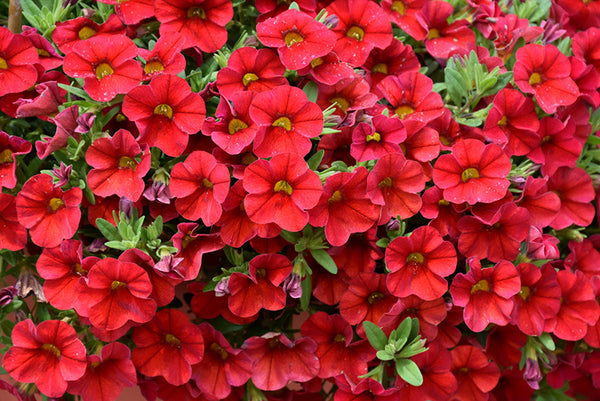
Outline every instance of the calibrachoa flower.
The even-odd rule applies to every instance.
[[[29,179],[17,195],[16,206],[19,223],[28,229],[33,242],[38,246],[47,247],[54,247],[59,245],[64,239],[71,238],[77,230],[81,216],[82,189],[78,187],[72,188],[64,192],[53,184],[52,176],[45,174],[38,174]]]
[[[24,248],[27,243],[27,230],[19,221],[16,205],[16,197],[9,194],[0,194],[0,249],[6,249],[12,251],[16,251]]]
[[[485,401],[489,399],[489,392],[496,387],[500,376],[500,368],[493,362],[489,361],[489,358],[479,349],[471,345],[461,345],[451,350],[451,356],[452,362],[451,371],[457,379],[458,386],[457,390],[452,399],[458,401]]]
[[[36,82],[38,74],[36,68],[32,65],[39,61],[38,53],[28,39],[20,35],[16,35],[12,33],[4,27],[0,27],[0,97],[10,93],[17,93],[26,90]]]
[[[2,363],[4,368],[15,380],[27,383],[34,383],[42,393],[49,397],[61,397],[67,389],[67,381],[73,381],[82,377],[86,369],[86,352],[84,344],[79,340],[75,331],[68,323],[57,320],[51,320],[43,321],[36,327],[30,318],[16,324],[11,335],[13,345],[4,356]]]
[[[173,246],[178,249],[178,253],[174,257],[183,259],[176,267],[166,274],[169,277],[177,279],[180,278],[186,281],[193,280],[197,278],[201,267],[203,255],[206,253],[213,252],[222,249],[225,245],[218,234],[199,234],[194,232],[199,225],[196,223],[181,223],[177,226],[178,232],[172,238]]]
[[[84,17],[80,17],[70,20],[62,22],[56,22],[56,26],[52,33],[52,39],[59,49],[61,51],[66,54],[71,52],[76,43],[89,39],[97,35],[102,35],[113,36],[125,33],[125,28],[116,14],[111,14],[104,23],[98,24],[91,19]]]
[[[176,32],[169,32],[161,35],[151,51],[140,48],[139,55],[145,60],[144,71],[144,79],[147,80],[159,75],[166,74],[176,75],[180,73],[185,69],[186,63],[185,57],[181,52],[185,44],[185,38],[180,34]]]
[[[548,190],[555,193],[560,199],[560,209],[556,216],[550,225],[552,228],[559,229],[565,228],[572,224],[574,224],[584,227],[590,224],[594,217],[594,206],[590,203],[594,198],[594,193],[591,178],[583,169],[575,168],[560,167],[548,180]]]
[[[17,136],[12,136],[3,131],[0,131],[0,188],[14,188],[17,182],[16,172],[17,164],[16,156],[30,153],[32,147],[30,142]]]
[[[98,0],[102,3],[114,5],[116,14],[125,24],[130,25],[136,24],[143,20],[154,16],[154,2],[151,0]]]
[[[351,278],[348,288],[343,294],[341,298],[339,307],[341,316],[349,323],[353,325],[357,325],[366,320],[377,324],[383,315],[388,312],[398,299],[390,293],[386,286],[385,279],[385,275],[373,272],[363,272]]]

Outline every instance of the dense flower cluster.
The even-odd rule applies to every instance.
[[[49,1],[23,0],[23,27],[0,28],[0,331],[3,369],[12,377],[0,385],[20,400],[31,400],[37,392],[55,400],[114,401],[125,387],[137,386],[147,400],[369,400],[496,401],[600,399],[600,137],[600,2],[579,0],[304,0],[292,1],[170,0],[115,0]]]

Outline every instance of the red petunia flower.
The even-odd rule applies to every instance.
[[[288,81],[283,76],[285,69],[276,53],[270,49],[257,49],[253,47],[243,47],[232,52],[227,62],[227,67],[220,70],[217,74],[216,84],[220,94],[227,99],[231,100],[234,93],[242,91],[261,92],[270,90],[278,86],[284,85],[288,85]]]
[[[31,87],[36,82],[38,75],[37,71],[33,64],[39,61],[38,54],[30,41],[21,35],[15,35],[4,27],[0,27],[0,97],[10,93],[16,93],[24,91]]]
[[[17,196],[16,203],[17,213],[20,223],[29,230],[33,242],[37,245],[43,247],[54,247],[59,245],[64,239],[71,238],[77,230],[81,216],[80,208],[82,197],[82,190],[78,187],[72,188],[64,192],[59,188],[54,186],[52,176],[45,174],[39,174],[30,178],[23,186]]]
[[[186,281],[195,280],[198,275],[202,265],[202,259],[204,254],[216,251],[222,249],[225,245],[218,234],[199,234],[194,232],[199,225],[198,223],[181,223],[177,225],[178,232],[172,238],[173,246],[179,250],[175,257],[183,259],[174,270],[167,274],[168,277],[176,278],[181,278]]]
[[[211,226],[220,218],[222,211],[221,205],[226,198],[229,190],[230,178],[229,172],[223,164],[218,163],[212,155],[203,151],[193,151],[184,162],[177,163],[173,168],[169,185],[169,189],[172,195],[178,198],[175,202],[176,210],[185,218],[192,221],[201,219],[206,226]]]
[[[11,251],[17,251],[23,249],[27,243],[27,231],[25,227],[21,225],[18,216],[16,206],[16,197],[9,194],[0,194],[0,249],[7,249]]]
[[[91,19],[84,17],[80,17],[62,22],[57,22],[55,28],[52,32],[52,40],[62,52],[66,54],[72,52],[75,45],[80,42],[91,38],[97,35],[105,35],[114,36],[126,33],[126,29],[116,14],[111,14],[103,24],[98,24]]]
[[[182,52],[185,44],[185,40],[183,36],[176,32],[167,32],[159,37],[152,50],[140,48],[139,55],[145,60],[144,71],[144,80],[148,80],[159,75],[167,74],[176,75],[185,70],[186,62],[185,57]]]
[[[374,47],[383,49],[390,45],[393,36],[391,24],[382,9],[376,2],[369,0],[334,0],[326,9],[328,13],[338,17],[338,23],[332,30],[337,38],[333,51],[344,61],[355,67],[362,65],[366,60],[370,52]]]
[[[240,317],[249,317],[255,315],[260,309],[275,310],[273,311],[281,310],[285,306],[286,294],[283,289],[279,286],[290,274],[293,268],[290,261],[286,256],[279,254],[262,254],[253,258],[249,263],[249,275],[238,273],[234,273],[229,277],[228,287],[231,294],[228,299],[229,310]]]
[[[590,202],[594,200],[595,196],[591,178],[587,172],[580,168],[573,168],[561,167],[548,179],[548,190],[555,193],[560,199],[560,209],[550,226],[557,230],[565,228],[572,224],[585,227],[592,223],[595,213],[594,207]]]
[[[440,297],[431,301],[425,301],[414,295],[398,299],[388,312],[383,315],[378,324],[383,329],[385,333],[390,333],[398,327],[404,319],[408,317],[419,319],[420,334],[430,342],[437,339],[439,333],[438,326],[446,320],[448,314],[447,305],[444,298]]]
[[[420,63],[413,49],[410,45],[404,45],[400,40],[393,38],[391,44],[387,47],[383,49],[373,48],[363,66],[367,73],[366,79],[373,88],[388,75],[394,75],[398,76],[407,72],[418,72],[421,67]],[[385,8],[385,2],[382,2],[382,6]]]
[[[321,134],[323,127],[323,115],[321,109],[314,103],[308,100],[307,95],[299,88],[288,86],[279,86],[269,91],[260,93],[255,96],[250,107],[250,117],[258,124],[259,128],[254,142],[253,151],[258,157],[267,158],[282,153],[293,153],[303,157],[310,151],[312,145],[310,139]]]
[[[589,65],[593,65],[596,70],[600,73],[600,53],[596,45],[600,39],[600,28],[596,27],[591,27],[591,28],[575,33],[572,38],[573,40],[572,44],[574,56],[584,61]]]
[[[402,298],[411,295],[415,295],[424,300],[433,300],[445,294],[448,288],[447,280],[443,278],[455,272],[457,260],[456,251],[452,243],[445,241],[435,228],[425,226],[417,228],[409,237],[398,237],[391,241],[386,252],[386,265],[391,272],[387,276],[386,282],[388,288],[393,295]]]
[[[322,184],[317,174],[308,168],[307,164],[302,158],[291,153],[275,155],[270,161],[264,160],[258,160],[246,168],[243,181],[244,188],[248,193],[244,200],[244,208],[249,218],[256,223],[261,224],[274,223],[283,229],[289,231],[301,231],[309,221],[309,215],[307,211],[317,204],[322,192]]]
[[[84,303],[89,312],[89,318],[92,325],[103,330],[115,330],[125,325],[129,322],[144,323],[152,319],[156,311],[156,302],[148,297],[152,294],[152,285],[146,272],[139,266],[130,262],[123,262],[110,257],[97,261],[88,272],[86,282],[87,289],[80,294],[80,301]]]
[[[543,28],[538,26],[530,26],[530,21],[524,18],[520,18],[514,14],[509,14],[505,15],[499,15],[493,19],[493,32],[495,35],[494,43],[497,54],[501,59],[505,61],[509,59],[516,44],[522,38],[526,43],[530,43],[544,32]]]
[[[139,63],[134,59],[138,54],[138,49],[132,40],[123,35],[116,35],[110,36],[102,35],[93,37],[85,41],[80,42],[73,46],[73,50],[65,56],[63,67],[65,74],[75,78],[84,78],[84,89],[92,99],[102,102],[107,102],[113,99],[117,94],[126,93],[139,85],[142,79],[142,69]]]
[[[42,65],[45,71],[54,69],[62,65],[63,61],[63,57],[58,54],[50,41],[39,34],[36,28],[27,26],[23,26],[22,36],[28,38],[31,42],[38,54],[39,58],[38,62]]]
[[[185,48],[195,47],[204,52],[211,53],[215,52],[221,48],[227,40],[227,31],[224,27],[233,18],[233,7],[231,2],[226,0],[156,0],[155,5],[155,14],[160,24],[160,35],[170,32],[178,32],[185,37]]]
[[[154,17],[154,0],[99,0],[99,2],[116,6],[115,7],[115,14],[127,25],[135,25],[147,18]]]
[[[324,110],[332,105],[336,107],[336,114],[343,116],[352,111],[366,109],[375,105],[377,101],[377,96],[371,92],[370,86],[366,80],[355,72],[351,77],[342,79],[333,85],[328,85],[318,84],[318,91],[317,104]]]
[[[464,202],[474,204],[479,202],[488,203],[501,199],[506,193],[510,183],[507,178],[512,166],[511,162],[498,145],[492,144],[485,145],[482,141],[472,139],[465,139],[452,147],[452,153],[440,156],[434,165],[433,178],[435,185],[444,190],[444,199],[456,204]]]
[[[267,391],[278,390],[287,385],[289,381],[306,382],[316,377],[319,370],[319,361],[315,354],[317,347],[316,343],[310,338],[302,338],[292,341],[284,334],[276,333],[268,333],[261,337],[250,337],[244,342],[243,349],[253,363],[251,379],[256,388]]]
[[[389,311],[398,299],[390,293],[386,286],[386,275],[373,272],[363,272],[353,277],[350,281],[348,288],[343,294],[341,298],[339,307],[340,313],[345,320],[352,325],[356,325],[361,323],[366,320],[378,324],[382,316]]]
[[[335,34],[324,25],[303,12],[294,9],[290,9],[272,18],[268,19],[258,24],[256,28],[258,38],[265,46],[277,48],[281,61],[286,68],[292,70],[298,70],[308,65],[313,59],[327,55],[333,48],[335,41]]]
[[[133,329],[132,338],[136,346],[132,353],[132,360],[136,368],[141,374],[152,377],[161,376],[170,384],[177,386],[187,383],[191,378],[193,365],[201,361],[204,354],[205,348],[202,333],[198,327],[189,321],[188,317],[181,311],[169,308],[159,311],[153,319],[142,326]]]
[[[549,114],[553,114],[559,106],[565,106],[573,104],[579,96],[579,89],[570,76],[571,72],[571,65],[567,57],[554,45],[529,44],[517,50],[514,68],[514,80],[519,89],[526,93],[532,93],[542,110]]]
[[[135,367],[130,358],[131,354],[130,350],[125,344],[114,342],[103,346],[100,355],[89,355],[87,358],[87,367],[85,375],[75,381],[70,381],[68,387],[68,392],[72,394],[79,395],[87,401],[111,401],[117,399],[123,388],[136,386],[137,380]]]
[[[122,129],[114,134],[112,138],[99,138],[94,141],[86,153],[86,161],[93,169],[88,173],[87,180],[90,188],[94,194],[103,197],[114,195],[121,197],[126,197],[134,202],[140,199],[145,187],[143,178],[150,169],[151,156],[148,146],[140,147],[131,133]]]
[[[427,36],[427,30],[423,27],[419,11],[423,8],[427,1],[423,0],[383,0],[381,5],[389,20],[406,32],[416,40],[421,41]]]
[[[367,231],[379,218],[381,207],[372,203],[366,193],[367,177],[368,171],[363,167],[359,167],[351,173],[341,172],[328,177],[324,185],[322,194],[318,204],[310,212],[310,224],[317,227],[324,227],[327,240],[332,246],[341,246],[347,241],[351,233]]]
[[[353,68],[347,63],[340,60],[336,53],[332,52],[324,56],[313,59],[310,64],[303,68],[298,70],[298,74],[302,76],[310,75],[315,81],[325,85],[333,85],[342,80],[343,79],[352,78],[355,73]]]
[[[548,226],[553,221],[560,209],[561,202],[557,194],[548,190],[547,185],[547,180],[542,178],[534,178],[529,175],[523,187],[523,191],[521,196],[516,202],[519,207],[526,208],[529,212],[529,221],[531,225],[541,228]]]
[[[460,273],[455,276],[450,287],[450,291],[455,305],[464,307],[463,315],[464,321],[469,328],[477,333],[483,331],[490,322],[503,326],[509,323],[514,303],[512,297],[521,291],[520,275],[512,264],[505,260],[499,262],[493,267],[482,269],[479,259],[471,258],[469,262],[470,269],[467,274]]]
[[[140,134],[139,143],[160,148],[166,155],[175,157],[182,155],[188,144],[188,137],[198,132],[202,126],[206,114],[204,102],[200,96],[192,91],[188,83],[183,79],[173,75],[164,74],[152,79],[149,85],[136,87],[129,91],[123,100],[123,112],[130,120],[135,122]]]
[[[451,371],[457,379],[458,386],[457,390],[452,399],[458,401],[487,401],[489,398],[489,392],[493,390],[497,385],[501,375],[499,367],[493,362],[479,349],[471,345],[461,345],[450,351],[452,362]]]
[[[76,380],[83,376],[86,369],[86,353],[85,346],[78,338],[74,328],[67,323],[57,320],[51,320],[43,321],[36,327],[30,318],[15,324],[11,336],[13,345],[5,354],[2,363],[3,368],[16,380],[27,383],[34,383],[41,392],[48,397],[61,397],[67,389],[67,381]]]
[[[220,219],[216,224],[220,229],[219,234],[223,241],[228,245],[235,248],[239,248],[245,243],[256,236],[258,231],[258,225],[249,219],[243,204],[247,193],[243,187],[243,180],[238,180],[231,188],[226,200],[223,202],[223,213]]]
[[[431,226],[435,228],[444,236],[449,235],[450,237],[457,238],[459,234],[457,227],[457,222],[463,216],[456,210],[455,205],[451,204],[443,198],[443,191],[437,187],[433,186],[425,191],[423,194],[422,199],[423,204],[420,210],[420,214],[427,219],[432,219],[429,224]]]
[[[14,188],[17,182],[16,171],[17,164],[16,159],[17,156],[29,153],[33,147],[30,142],[17,136],[12,136],[3,131],[0,131],[0,189],[4,187],[9,189]]]
[[[383,115],[378,115],[372,118],[371,124],[365,123],[359,123],[353,131],[350,153],[355,158],[357,162],[363,162],[369,160],[377,160],[388,154],[401,152],[400,144],[406,139],[406,131],[402,122],[396,118],[390,118]]]

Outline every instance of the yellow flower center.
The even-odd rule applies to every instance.
[[[400,15],[404,15],[405,13],[405,6],[403,2],[398,0],[399,1],[394,1],[393,0],[391,9],[396,12],[400,14]]]
[[[144,68],[144,72],[149,75],[154,73],[159,72],[164,70],[164,66],[161,61],[156,60],[152,60],[154,61],[149,61],[145,64]]]
[[[288,48],[294,45],[303,41],[304,41],[304,38],[300,33],[293,31],[286,33],[284,37],[284,41],[286,44]]]
[[[114,71],[110,65],[106,63],[101,63],[96,67],[95,72],[96,75],[98,80],[100,80],[107,76],[108,76],[114,73]]]
[[[332,195],[328,201],[328,203],[337,202],[341,200],[342,200],[343,196],[341,192],[338,190],[336,190]]]
[[[266,275],[266,270],[263,268],[258,268],[260,269],[256,269],[256,277],[261,278],[265,277]]]
[[[222,360],[226,360],[228,357],[228,352],[216,342],[214,342],[210,345],[210,349],[214,352],[219,355]]]
[[[369,295],[367,299],[367,302],[371,305],[375,303],[379,300],[384,298],[384,294],[383,294],[379,292],[374,292]]]
[[[170,333],[165,335],[165,343],[166,343],[174,347],[178,348],[181,346],[181,342],[177,337]]]
[[[241,161],[243,165],[249,165],[258,159],[253,153],[249,152],[246,152],[242,157]]]
[[[273,128],[274,127],[281,127],[288,131],[292,129],[292,125],[290,120],[289,118],[284,116],[279,118],[272,123]]]
[[[136,161],[131,158],[126,156],[122,156],[119,160],[118,165],[119,168],[123,169],[127,168],[131,169],[135,169],[137,166]]]
[[[312,68],[315,68],[322,64],[324,62],[322,58],[319,57],[314,59],[310,62]]]
[[[471,294],[473,294],[479,291],[483,291],[487,292],[490,290],[488,281],[484,279],[485,280],[481,280],[477,283],[471,288]]]
[[[508,120],[506,116],[503,116],[498,122],[497,124],[500,126],[506,126],[508,122]]]
[[[49,57],[50,55],[50,53],[43,49],[37,48],[36,49],[36,50],[39,56],[44,57]]]
[[[393,181],[390,176],[385,178],[377,185],[381,188],[387,187],[391,187],[393,185]]]
[[[461,177],[462,181],[465,182],[469,181],[471,179],[477,178],[481,177],[477,169],[473,168],[467,168],[462,172]]]
[[[8,65],[6,60],[4,58],[0,57],[0,69],[4,69],[4,70],[8,69]]]
[[[424,257],[421,253],[417,252],[410,253],[407,257],[406,261],[409,263],[416,263],[423,264],[424,262]]]
[[[55,345],[47,343],[46,343],[42,345],[42,349],[52,354],[57,358],[58,358],[61,356],[61,352],[60,351]]]
[[[64,201],[62,199],[58,198],[51,198],[49,202],[49,206],[52,211],[56,211],[59,209],[64,207],[65,205]]]
[[[334,342],[338,342],[342,343],[346,341],[346,337],[342,334],[337,334],[334,339]]]
[[[206,178],[203,178],[202,180],[202,184],[205,188],[210,189],[214,187],[213,183]]]
[[[123,282],[116,280],[114,280],[111,284],[111,290],[113,290],[114,291],[127,286],[127,284]]]
[[[6,149],[1,152],[0,153],[0,164],[8,163],[12,163],[13,161],[12,157],[13,151],[10,149]]]
[[[341,97],[334,97],[328,101],[332,104],[337,104],[337,106],[341,111],[345,113],[351,104],[345,98]]]
[[[531,291],[529,287],[523,286],[519,292],[519,296],[525,301],[529,298]]]
[[[187,12],[187,17],[190,18],[197,18],[206,19],[206,14],[204,10],[200,7],[191,7]]]
[[[441,206],[449,206],[450,204],[450,202],[444,199],[440,199],[438,202],[438,205]]]
[[[539,84],[541,81],[541,76],[539,73],[535,72],[533,73],[532,73],[529,79],[529,84],[533,86],[534,85]]]
[[[94,29],[86,26],[85,26],[79,30],[78,35],[78,36],[80,40],[84,40],[88,39],[93,36],[97,33]]]
[[[172,107],[166,104],[160,104],[155,107],[154,112],[155,115],[161,115],[165,116],[170,119],[171,119],[173,115],[173,111]]]
[[[247,128],[248,128],[248,126],[244,121],[235,118],[231,120],[230,121],[228,125],[228,131],[231,136],[240,130]]]
[[[371,68],[372,73],[377,73],[388,74],[388,68],[386,64],[384,63],[377,63]]]
[[[368,142],[374,141],[379,142],[380,142],[381,138],[381,136],[378,132],[374,132],[373,135],[367,135],[366,140]]]
[[[182,249],[185,249],[193,239],[189,233],[182,238],[182,243],[181,245]]]
[[[243,84],[246,88],[251,82],[259,80],[259,78],[256,74],[252,73],[247,73],[242,77]]]
[[[431,28],[433,29],[430,29],[427,37],[429,40],[433,39],[441,37],[440,36],[440,31],[435,28]]]
[[[288,182],[284,181],[285,180],[280,180],[275,184],[274,189],[275,192],[284,192],[288,195],[292,195],[293,191],[293,189]]]
[[[352,26],[347,32],[345,36],[356,39],[358,41],[362,41],[364,37],[364,30],[360,27],[356,26]]]
[[[414,110],[411,106],[407,105],[401,105],[395,109],[395,113],[401,120],[405,119],[408,115],[413,113],[415,111]]]

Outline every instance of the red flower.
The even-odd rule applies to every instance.
[[[63,61],[63,57],[58,54],[50,41],[38,33],[36,28],[34,28],[27,26],[23,26],[22,36],[28,38],[31,42],[39,56],[39,64],[42,65],[44,70],[46,71],[54,69],[62,65]]]
[[[227,30],[223,27],[233,18],[233,11],[232,2],[225,0],[157,0],[155,4],[155,14],[160,24],[160,36],[169,32],[180,32],[185,38],[185,48],[197,47],[204,52],[213,53],[222,47],[227,40]]]
[[[144,71],[144,80],[148,80],[159,75],[167,74],[174,75],[181,73],[185,69],[186,63],[185,57],[181,51],[184,47],[185,43],[185,38],[180,34],[176,32],[167,32],[159,37],[152,50],[140,48],[139,51],[140,56],[145,60]]]
[[[136,141],[132,134],[122,128],[110,138],[99,138],[94,141],[86,153],[86,161],[93,169],[88,173],[87,180],[90,188],[94,194],[103,197],[114,195],[127,198],[135,202],[141,197],[145,186],[143,178],[150,169],[151,155],[147,145],[142,148]]]
[[[336,114],[343,116],[350,111],[366,109],[375,105],[377,101],[377,96],[371,92],[371,88],[367,81],[355,72],[351,77],[342,79],[334,85],[326,85],[318,84],[318,92],[317,103],[323,110],[334,104],[336,108]]]
[[[278,390],[287,385],[289,381],[306,382],[316,377],[319,370],[319,361],[315,354],[317,346],[312,338],[301,338],[293,342],[283,334],[268,333],[261,337],[252,337],[246,340],[243,346],[245,352],[253,363],[251,379],[258,389],[267,391]]]
[[[297,71],[302,76],[310,75],[319,83],[327,85],[333,85],[340,81],[340,80],[353,77],[355,73],[353,68],[348,64],[340,60],[336,53],[332,52],[322,57],[318,57],[312,60],[309,65]]]
[[[125,344],[114,342],[102,346],[101,355],[91,355],[87,357],[87,368],[84,376],[75,381],[69,382],[68,389],[69,393],[82,396],[86,401],[111,401],[116,399],[122,391],[123,387],[134,387],[137,383],[136,371],[133,363],[130,358],[131,352]]]
[[[596,27],[591,27],[583,31],[578,32],[573,35],[573,44],[572,44],[574,56],[584,60],[586,64],[593,65],[596,71],[600,72],[600,54],[596,45],[600,39],[600,28]]]
[[[254,142],[253,151],[258,157],[267,158],[282,153],[294,153],[303,157],[311,150],[311,138],[321,135],[323,127],[323,115],[321,109],[314,103],[308,100],[307,95],[299,88],[288,86],[279,86],[269,91],[260,93],[255,96],[250,107],[250,117],[260,126]]]
[[[544,330],[544,322],[548,319],[555,317],[559,310],[561,302],[561,289],[557,281],[557,277],[556,272],[552,266],[547,264],[541,268],[529,263],[522,263],[516,266],[521,278],[521,289],[518,294],[513,297],[514,303],[514,307],[511,316],[511,323],[516,324],[523,333],[532,336],[540,336]]]
[[[11,336],[13,345],[4,356],[1,366],[16,380],[27,383],[34,383],[43,394],[49,397],[61,397],[67,389],[67,381],[76,380],[83,376],[86,369],[85,357],[86,353],[84,345],[78,338],[74,328],[67,323],[57,320],[51,320],[43,321],[36,327],[30,318],[15,324]]]
[[[339,307],[340,313],[345,320],[352,325],[356,325],[366,320],[378,324],[382,316],[389,311],[391,307],[395,304],[397,298],[390,294],[385,284],[386,275],[373,272],[363,272],[353,277],[350,282],[348,288],[343,294],[341,298]]]
[[[38,54],[30,41],[21,35],[16,35],[12,33],[4,27],[0,27],[0,97],[10,93],[16,93],[24,91],[30,88],[36,82],[38,75],[37,71],[33,64],[39,61]]]
[[[16,205],[16,197],[9,194],[0,194],[0,249],[6,249],[12,251],[17,251],[23,249],[27,243],[27,230],[19,221]]]
[[[521,291],[521,282],[519,274],[515,268],[510,262],[503,260],[493,267],[482,269],[479,259],[471,258],[469,262],[470,269],[467,274],[460,273],[454,277],[450,290],[455,305],[464,307],[463,315],[464,321],[469,328],[477,333],[483,331],[489,323],[495,323],[502,326],[509,323],[514,303],[512,297]]]
[[[66,74],[75,78],[84,78],[84,89],[92,99],[102,102],[107,102],[113,99],[117,94],[126,93],[140,84],[142,77],[142,68],[134,58],[138,55],[138,49],[132,40],[123,35],[117,35],[109,36],[103,35],[93,37],[85,41],[79,42],[74,46],[72,51],[65,56],[63,67]]]
[[[557,194],[548,190],[546,180],[542,178],[535,178],[528,176],[523,189],[522,195],[516,202],[518,206],[525,208],[529,211],[529,220],[531,225],[541,228],[548,226],[553,221],[560,209],[561,205],[560,199]]]
[[[258,24],[256,28],[258,38],[265,46],[277,48],[281,60],[286,69],[297,70],[306,66],[315,58],[327,55],[333,48],[335,41],[335,34],[324,25],[301,11],[291,9]]]
[[[152,319],[156,311],[156,302],[148,297],[152,294],[152,285],[146,272],[139,266],[130,262],[124,262],[109,257],[98,261],[90,269],[87,275],[86,290],[80,294],[80,301],[84,303],[89,311],[89,318],[92,325],[103,330],[116,330],[129,322],[144,323]]]
[[[247,382],[251,375],[252,361],[248,358],[247,354],[238,349],[233,349],[221,332],[216,330],[208,322],[203,322],[198,327],[201,332],[205,346],[205,352],[202,360],[192,366],[192,378],[200,390],[204,393],[218,399],[223,400],[230,395],[232,386],[242,386]]]
[[[181,278],[186,281],[195,280],[199,273],[202,263],[203,254],[216,251],[222,249],[225,245],[218,234],[198,234],[194,232],[199,225],[196,223],[180,223],[177,227],[178,231],[172,238],[173,246],[178,249],[178,253],[174,256],[177,258],[184,258],[172,273],[167,275],[174,278]]]
[[[367,73],[366,79],[370,83],[371,87],[375,87],[382,79],[389,75],[394,75],[398,76],[407,72],[418,72],[421,66],[419,61],[415,53],[410,45],[404,45],[400,40],[393,38],[391,44],[387,47],[383,49],[373,48],[363,66]],[[385,8],[385,2],[382,2],[382,6]]]
[[[383,315],[378,324],[381,326],[385,333],[389,333],[397,328],[406,317],[417,318],[420,324],[420,334],[429,341],[436,340],[441,329],[440,324],[445,321],[448,314],[447,305],[444,298],[440,297],[431,301],[425,301],[415,295],[411,295],[407,297],[398,299],[388,312]],[[462,317],[458,320],[462,321]]]
[[[116,15],[127,25],[133,25],[137,24],[143,20],[154,16],[154,0],[98,0],[103,3],[114,5]]]
[[[455,271],[457,260],[456,251],[452,243],[445,241],[435,228],[424,226],[418,228],[408,237],[398,237],[391,241],[386,252],[386,265],[391,272],[387,276],[386,282],[388,288],[393,295],[402,298],[411,295],[415,295],[424,300],[433,300],[440,297],[446,293],[448,285],[444,277],[451,275]]]
[[[253,258],[249,263],[249,275],[238,273],[233,273],[230,277],[228,283],[230,294],[228,301],[229,309],[235,314],[241,317],[249,317],[254,315],[262,308],[275,311],[280,310],[285,306],[286,294],[279,285],[289,276],[292,271],[292,265],[290,261],[286,256],[279,254],[262,254]]]
[[[90,18],[80,17],[74,19],[56,23],[56,27],[52,32],[52,40],[62,52],[66,54],[72,52],[73,48],[78,42],[86,40],[97,35],[99,36],[104,34],[110,36],[125,34],[125,28],[117,15],[111,14],[105,22],[99,25]]]
[[[242,91],[262,92],[270,90],[278,86],[284,85],[288,85],[288,81],[282,76],[285,72],[285,68],[279,59],[276,53],[270,49],[257,49],[253,47],[243,47],[232,52],[227,62],[227,67],[218,71],[216,83],[220,94],[227,99],[231,100],[234,93]]]
[[[367,176],[368,172],[365,167],[359,167],[351,173],[343,172],[335,174],[327,178],[318,204],[310,212],[310,224],[317,227],[324,227],[327,240],[332,246],[341,246],[347,241],[351,233],[358,232],[364,232],[377,222],[380,214],[380,206],[372,203],[366,193]]]
[[[440,156],[434,165],[433,178],[435,185],[444,190],[444,199],[456,204],[464,202],[474,204],[478,202],[489,203],[501,199],[506,193],[510,183],[507,178],[512,166],[510,160],[496,144],[490,144],[486,145],[481,141],[473,139],[465,139],[452,147],[452,153]]]
[[[552,176],[559,167],[563,166],[572,168],[576,166],[578,159],[583,148],[583,143],[578,140],[575,136],[575,123],[573,119],[569,119],[564,123],[558,119],[553,117],[543,117],[540,122],[540,127],[537,133],[539,140],[539,145],[526,155],[528,158],[536,163],[541,164],[541,171],[544,176]]]
[[[487,401],[489,398],[489,392],[495,388],[500,378],[500,370],[494,362],[490,362],[487,356],[479,349],[471,345],[460,345],[451,351],[452,364],[451,371],[456,377],[458,384],[457,392],[453,395],[453,400],[460,401]]]
[[[366,60],[370,52],[374,47],[383,49],[390,45],[393,36],[391,24],[382,9],[376,2],[369,0],[334,0],[326,9],[328,13],[338,16],[338,23],[332,30],[336,35],[337,39],[333,51],[344,61],[355,67],[362,65]]]
[[[594,206],[590,203],[595,197],[594,191],[591,178],[587,172],[580,168],[573,168],[561,167],[549,178],[548,185],[548,190],[555,193],[560,199],[560,210],[550,225],[553,228],[559,230],[567,227],[572,224],[585,227],[592,223],[595,213]]]
[[[170,193],[176,197],[175,205],[178,212],[185,218],[193,221],[201,218],[205,226],[211,226],[220,218],[222,211],[221,205],[226,198],[229,190],[230,178],[229,172],[223,164],[218,163],[212,155],[203,151],[193,151],[184,162],[177,163],[173,168],[169,185]]]
[[[433,86],[433,81],[428,77],[418,72],[408,72],[397,76],[389,76],[383,79],[377,86],[375,92],[389,101],[392,111],[402,120],[414,120],[426,124],[443,115],[444,105],[440,95],[432,90]]]
[[[304,160],[292,153],[275,155],[270,161],[264,160],[258,160],[246,168],[243,181],[245,190],[249,193],[244,200],[244,208],[249,218],[256,223],[260,224],[275,223],[283,229],[290,231],[301,231],[309,221],[309,215],[306,210],[310,209],[318,203],[322,190],[322,184],[317,174],[309,168]]]
[[[416,40],[421,41],[426,37],[427,31],[422,25],[421,20],[420,11],[428,1],[423,0],[383,0],[381,4],[390,21],[398,26]]]
[[[245,243],[256,236],[258,231],[258,225],[250,220],[244,208],[244,199],[247,193],[243,187],[243,180],[238,180],[231,188],[226,200],[223,202],[223,213],[220,219],[216,224],[220,229],[219,234],[223,241],[228,245],[235,248],[239,248]]]
[[[443,198],[443,191],[437,187],[433,186],[425,191],[422,198],[423,204],[420,211],[421,215],[428,219],[432,219],[429,224],[431,226],[435,228],[444,236],[448,235],[454,238],[458,237],[459,233],[457,227],[457,223],[462,215],[456,210],[455,205],[453,205]]]
[[[571,72],[571,65],[567,57],[554,45],[529,44],[517,50],[514,68],[514,82],[524,93],[532,93],[540,107],[548,114],[553,114],[559,106],[565,106],[573,104],[579,96],[579,89],[570,76]]]
[[[16,199],[16,205],[19,222],[25,227],[29,229],[32,241],[37,245],[43,247],[54,247],[59,245],[64,239],[71,238],[77,230],[81,216],[80,206],[83,193],[79,187],[72,188],[64,192],[59,188],[54,186],[52,176],[45,174],[39,174],[30,178],[23,186]]]
[[[139,143],[160,148],[166,155],[175,157],[182,155],[188,144],[188,136],[197,133],[201,128],[206,115],[204,102],[199,94],[193,93],[185,80],[176,76],[164,74],[152,79],[149,85],[134,88],[127,93],[123,103],[123,113],[131,120],[135,122],[140,134]]]
[[[401,152],[400,144],[406,139],[406,131],[401,121],[396,118],[389,118],[383,115],[378,115],[372,118],[371,124],[365,123],[359,123],[353,131],[352,139],[351,154],[358,162],[363,162],[369,160],[376,160],[387,154]]]
[[[188,317],[181,311],[169,308],[159,311],[152,320],[142,326],[134,328],[132,338],[137,347],[132,351],[132,359],[136,368],[141,374],[152,377],[161,376],[170,384],[177,386],[187,383],[191,378],[192,370],[191,366],[201,361],[205,350],[202,333],[198,327],[189,321]]]
[[[14,188],[17,182],[16,171],[17,164],[16,161],[16,156],[30,153],[32,146],[30,142],[17,136],[9,136],[5,131],[0,131],[0,190],[2,187],[10,189]]]
[[[74,131],[78,127],[77,120],[79,116],[79,108],[76,104],[58,113],[51,122],[57,125],[56,131],[53,137],[42,136],[43,141],[37,141],[35,144],[37,154],[40,159],[44,159],[55,151],[67,146],[69,137],[73,137],[79,142],[81,139],[81,134]]]

